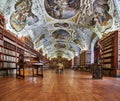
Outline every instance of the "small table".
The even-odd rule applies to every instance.
[[[32,64],[33,68],[33,76],[37,76],[35,75],[40,76],[43,77],[43,63],[34,63]],[[37,72],[35,73],[37,74],[34,74],[34,72],[35,68]],[[40,70],[41,73],[39,75],[39,68]]]
[[[21,66],[18,64],[18,66],[16,67],[17,70],[16,70],[16,77],[22,77],[25,78],[25,69],[32,68],[32,76],[40,76],[43,77],[43,63],[39,63],[39,62],[25,62],[25,63],[23,63],[23,65]],[[36,70],[36,74],[34,73],[34,70]],[[22,75],[21,75],[21,71],[22,71]],[[40,70],[40,73],[39,73],[39,70]],[[18,67],[19,66],[19,67]]]

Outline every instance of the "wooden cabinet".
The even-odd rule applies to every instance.
[[[105,75],[114,76],[120,76],[119,70],[120,68],[120,31],[116,31],[114,32],[113,32],[104,37],[100,40],[100,42],[102,46],[102,52],[103,50],[101,58],[101,63],[103,71],[104,76]]]

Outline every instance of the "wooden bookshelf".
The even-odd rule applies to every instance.
[[[120,56],[119,58],[120,54],[120,50],[119,52],[120,48],[120,31],[116,31],[111,33],[110,34],[104,37],[99,41],[102,46],[103,49],[101,50],[103,51],[102,54],[101,59],[101,63],[102,67],[103,75],[114,76],[120,77],[120,71],[119,73],[120,69],[119,71],[120,67]]]
[[[0,27],[3,28],[5,27],[5,20],[4,16],[0,13]]]
[[[34,45],[31,38],[27,36],[23,36],[21,39],[23,43],[24,42],[27,48],[27,46],[28,46],[32,48],[34,48]]]
[[[0,75],[3,75],[16,74],[16,64],[17,64],[19,59],[19,55],[22,54],[26,56],[32,57],[33,58],[39,56],[39,57],[43,57],[42,54],[41,54],[32,47],[34,47],[33,42],[29,39],[31,38],[24,37],[24,38],[22,37],[21,39],[16,36],[16,35],[9,31],[5,29],[5,22],[4,17],[0,15],[0,22],[2,18],[2,20],[3,20],[1,25],[0,26]]]
[[[1,28],[0,29],[0,68],[4,67],[3,66],[3,61],[4,55],[3,48],[4,50],[3,43],[3,32]]]
[[[88,68],[91,63],[90,59],[91,61],[91,52],[89,51],[84,51],[80,56],[80,69],[87,70],[85,69],[89,69]]]
[[[1,13],[0,16],[0,75],[5,75],[7,72],[6,68],[4,68],[4,31],[5,23],[5,19],[3,15]]]
[[[2,65],[0,66],[8,72],[6,73],[7,75],[10,74],[16,73],[16,64],[18,63],[19,55],[22,54],[26,56],[33,57],[33,58],[38,56],[42,57],[42,55],[37,51],[33,48],[33,46],[26,44],[26,40],[24,43],[23,39],[20,39],[17,37],[11,32],[7,30],[3,29],[0,30],[2,30],[2,34],[0,34],[0,40],[2,43],[0,47],[2,51],[1,52],[1,59],[2,57],[1,61],[2,60],[0,64]],[[28,41],[27,43],[29,43]]]
[[[76,56],[75,58],[74,56],[74,66],[77,67],[80,65],[80,56]]]

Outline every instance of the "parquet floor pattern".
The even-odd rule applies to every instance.
[[[120,101],[120,78],[108,77],[103,77],[103,79],[92,79],[92,75],[88,72],[84,72],[71,70],[65,70],[64,73],[58,74],[55,73],[55,70],[45,70],[44,72],[44,76],[43,78],[39,77],[27,77],[24,79],[19,79],[14,76],[12,76],[0,77],[0,101]]]

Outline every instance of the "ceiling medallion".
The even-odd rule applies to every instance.
[[[80,1],[78,0],[45,0],[44,4],[45,2],[45,7],[46,11],[48,14],[50,16],[57,19],[67,19],[72,17],[76,15],[79,9],[80,3]]]
[[[60,29],[58,30],[57,30],[52,33],[52,37],[54,37],[56,39],[65,39],[69,37],[70,37],[70,35],[66,30]]]

